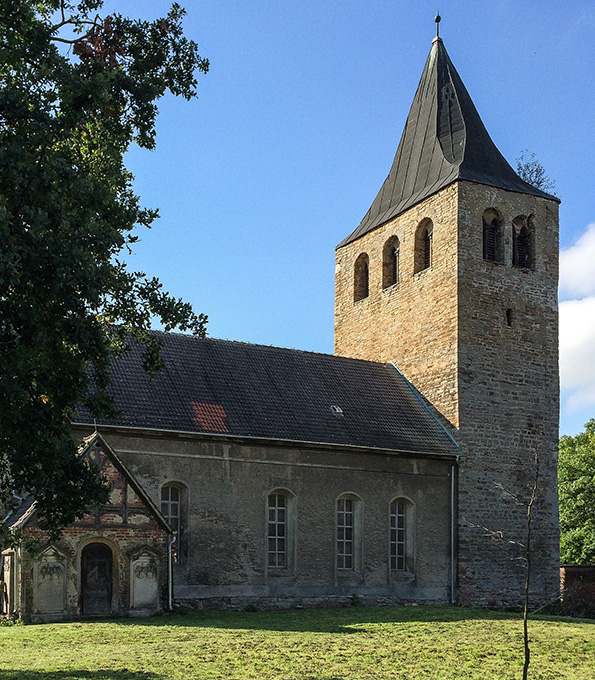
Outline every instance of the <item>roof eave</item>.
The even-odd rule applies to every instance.
[[[205,432],[198,432],[133,426],[111,425],[96,425],[99,428],[120,434],[134,433],[145,434],[150,436],[190,438],[202,440],[210,440],[215,439],[222,442],[244,443],[248,445],[271,445],[286,448],[321,448],[335,451],[368,452],[391,455],[456,460],[460,457],[460,452],[436,451],[416,451],[330,442],[322,442],[262,437]],[[89,428],[95,426],[94,424],[79,422],[72,422],[73,427]]]

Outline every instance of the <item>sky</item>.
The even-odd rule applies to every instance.
[[[209,336],[329,353],[333,351],[334,247],[359,224],[388,173],[435,31],[436,2],[421,0],[250,0],[181,0],[187,11],[185,33],[199,44],[199,53],[211,61],[209,73],[199,77],[198,98],[189,102],[169,96],[160,100],[156,150],[131,149],[126,162],[135,177],[135,188],[145,206],[159,209],[161,216],[151,230],[140,233],[141,240],[129,262],[132,267],[160,277],[166,289],[209,316]],[[555,183],[560,199],[561,274],[560,301],[561,434],[576,435],[595,412],[595,9],[592,0],[440,0],[440,35],[493,140],[512,166],[525,148],[535,154]],[[160,0],[107,0],[105,8],[143,19],[164,16],[170,3]]]

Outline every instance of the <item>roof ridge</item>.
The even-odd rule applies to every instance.
[[[178,331],[165,331],[156,329],[152,329],[148,332],[168,337],[182,338],[202,342],[224,343],[232,345],[242,345],[248,347],[275,350],[309,355],[329,357],[334,359],[368,363],[373,364],[388,365],[388,362],[384,362],[354,357],[349,357],[332,353],[273,345],[264,344],[232,339],[210,337],[212,336],[202,337]]]

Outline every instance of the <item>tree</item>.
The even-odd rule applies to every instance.
[[[189,305],[165,292],[159,280],[128,269],[120,256],[136,242],[135,227],[150,227],[158,212],[141,207],[122,157],[133,142],[150,150],[155,144],[156,101],[167,91],[187,99],[196,96],[196,71],[207,72],[209,62],[199,56],[196,44],[182,35],[183,8],[174,3],[166,17],[149,22],[129,19],[119,14],[99,17],[104,0],[3,0],[0,21],[0,498],[5,502],[12,490],[25,490],[35,495],[42,527],[55,533],[81,515],[84,508],[105,501],[107,491],[95,470],[78,458],[69,423],[78,406],[85,405],[95,416],[114,414],[107,390],[111,357],[132,342],[143,343],[146,368],[159,368],[159,342],[149,332],[151,319],[158,316],[166,330],[177,328],[204,335],[206,316],[195,314]]]
[[[533,472],[525,488],[519,493],[510,490],[500,483],[496,483],[496,487],[523,512],[525,534],[522,540],[518,540],[506,535],[502,530],[496,530],[480,525],[468,523],[470,527],[482,529],[487,537],[513,546],[518,549],[519,553],[518,559],[524,564],[525,575],[523,591],[523,636],[524,658],[522,680],[527,680],[530,661],[530,643],[528,627],[530,600],[530,590],[532,574],[532,559],[533,555],[532,532],[534,515],[540,490],[540,460],[538,448],[533,450]]]
[[[526,182],[535,187],[555,196],[555,181],[550,178],[546,173],[545,169],[534,153],[531,153],[526,149],[521,152],[520,157],[516,159],[517,163],[517,174]]]
[[[585,426],[585,431],[573,437],[564,435],[560,440],[558,473],[559,485],[560,531],[560,543],[561,563],[566,564],[595,564],[595,419],[591,419]]]

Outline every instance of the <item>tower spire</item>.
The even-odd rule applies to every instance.
[[[372,205],[360,224],[339,246],[343,246],[387,222],[411,207],[456,181],[463,180],[516,192],[558,200],[554,197],[524,182],[514,171],[492,141],[461,79],[447,53],[442,38],[435,37],[416,93],[404,129],[390,172]],[[437,31],[439,23],[437,15],[436,19]]]

